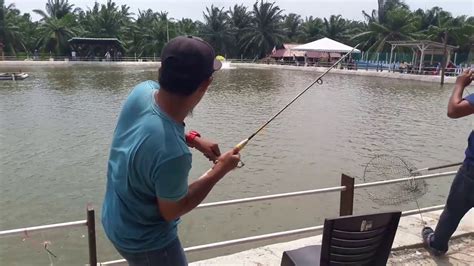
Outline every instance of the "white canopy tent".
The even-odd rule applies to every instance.
[[[325,37],[321,39],[308,43],[294,47],[292,50],[308,51],[312,51],[332,53],[347,53],[352,51],[353,47],[344,44]],[[360,53],[361,51],[357,49],[354,49],[353,53]]]

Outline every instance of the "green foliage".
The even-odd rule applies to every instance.
[[[35,49],[48,53],[52,52],[58,55],[65,55],[70,52],[68,41],[71,37],[113,37],[121,40],[128,56],[159,56],[163,47],[169,39],[179,35],[196,35],[205,39],[216,49],[217,53],[231,57],[262,58],[268,55],[274,47],[279,47],[284,43],[304,43],[326,37],[352,45],[362,42],[362,50],[373,52],[387,52],[390,48],[387,42],[398,40],[428,39],[459,46],[459,52],[468,54],[474,42],[474,17],[462,16],[455,17],[438,6],[425,10],[420,9],[413,11],[401,0],[378,0],[378,9],[370,12],[362,11],[365,21],[350,21],[339,15],[331,15],[325,18],[319,18],[311,16],[305,18],[293,13],[285,14],[275,2],[257,1],[252,7],[236,4],[227,9],[212,5],[204,10],[202,22],[185,18],[178,20],[169,17],[168,13],[163,11],[139,10],[137,15],[131,13],[129,5],[118,5],[111,0],[101,4],[95,2],[92,8],[85,10],[75,7],[71,0],[47,0],[44,10],[33,10],[42,18],[38,21],[33,21],[28,13],[23,14],[12,4],[5,6],[4,0],[0,0],[0,41],[5,45],[4,49],[7,56],[22,53],[32,54]]]
[[[248,52],[258,58],[263,58],[272,51],[273,47],[281,45],[283,40],[285,37],[285,31],[281,28],[282,14],[282,10],[274,3],[265,2],[261,0],[260,3],[256,2],[253,6],[253,10],[251,14],[252,19],[249,25],[245,28],[244,33],[240,39],[240,43],[246,52]]]

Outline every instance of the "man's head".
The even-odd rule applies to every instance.
[[[213,48],[206,42],[198,37],[188,36],[181,36],[170,40],[163,49],[161,57],[161,65],[159,77],[159,82],[162,89],[172,94],[187,97],[195,94],[198,89],[202,89],[204,93],[211,81],[213,72],[220,69],[222,63],[215,59],[215,53]]]

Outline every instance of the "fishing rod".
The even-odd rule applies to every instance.
[[[354,51],[359,45],[358,43],[352,50],[344,55],[323,73],[311,83],[301,92],[292,100],[284,107],[279,111],[265,123],[252,134],[247,138],[238,143],[235,147],[239,151],[240,151],[247,145],[250,140],[254,137],[262,130],[279,115],[285,110],[301,96],[315,84],[317,83],[321,85],[323,82],[322,78],[332,69],[337,66],[340,62]]]
[[[454,163],[438,166],[433,167],[429,167],[417,169],[411,171],[411,173],[416,173],[424,171],[430,171],[434,170],[447,168],[457,166],[462,165],[462,162],[458,162],[460,163]]]

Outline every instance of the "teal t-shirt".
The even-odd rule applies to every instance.
[[[168,222],[161,216],[157,203],[157,198],[173,201],[178,201],[186,195],[188,190],[188,175],[191,168],[191,154],[185,142],[184,125],[176,122],[163,112],[155,102],[154,95],[159,88],[159,84],[153,81],[146,81],[136,86],[129,95],[122,108],[113,137],[108,163],[106,192],[102,210],[102,223],[107,236],[118,249],[129,252],[140,252],[163,248],[177,237],[177,224],[179,220]]]

